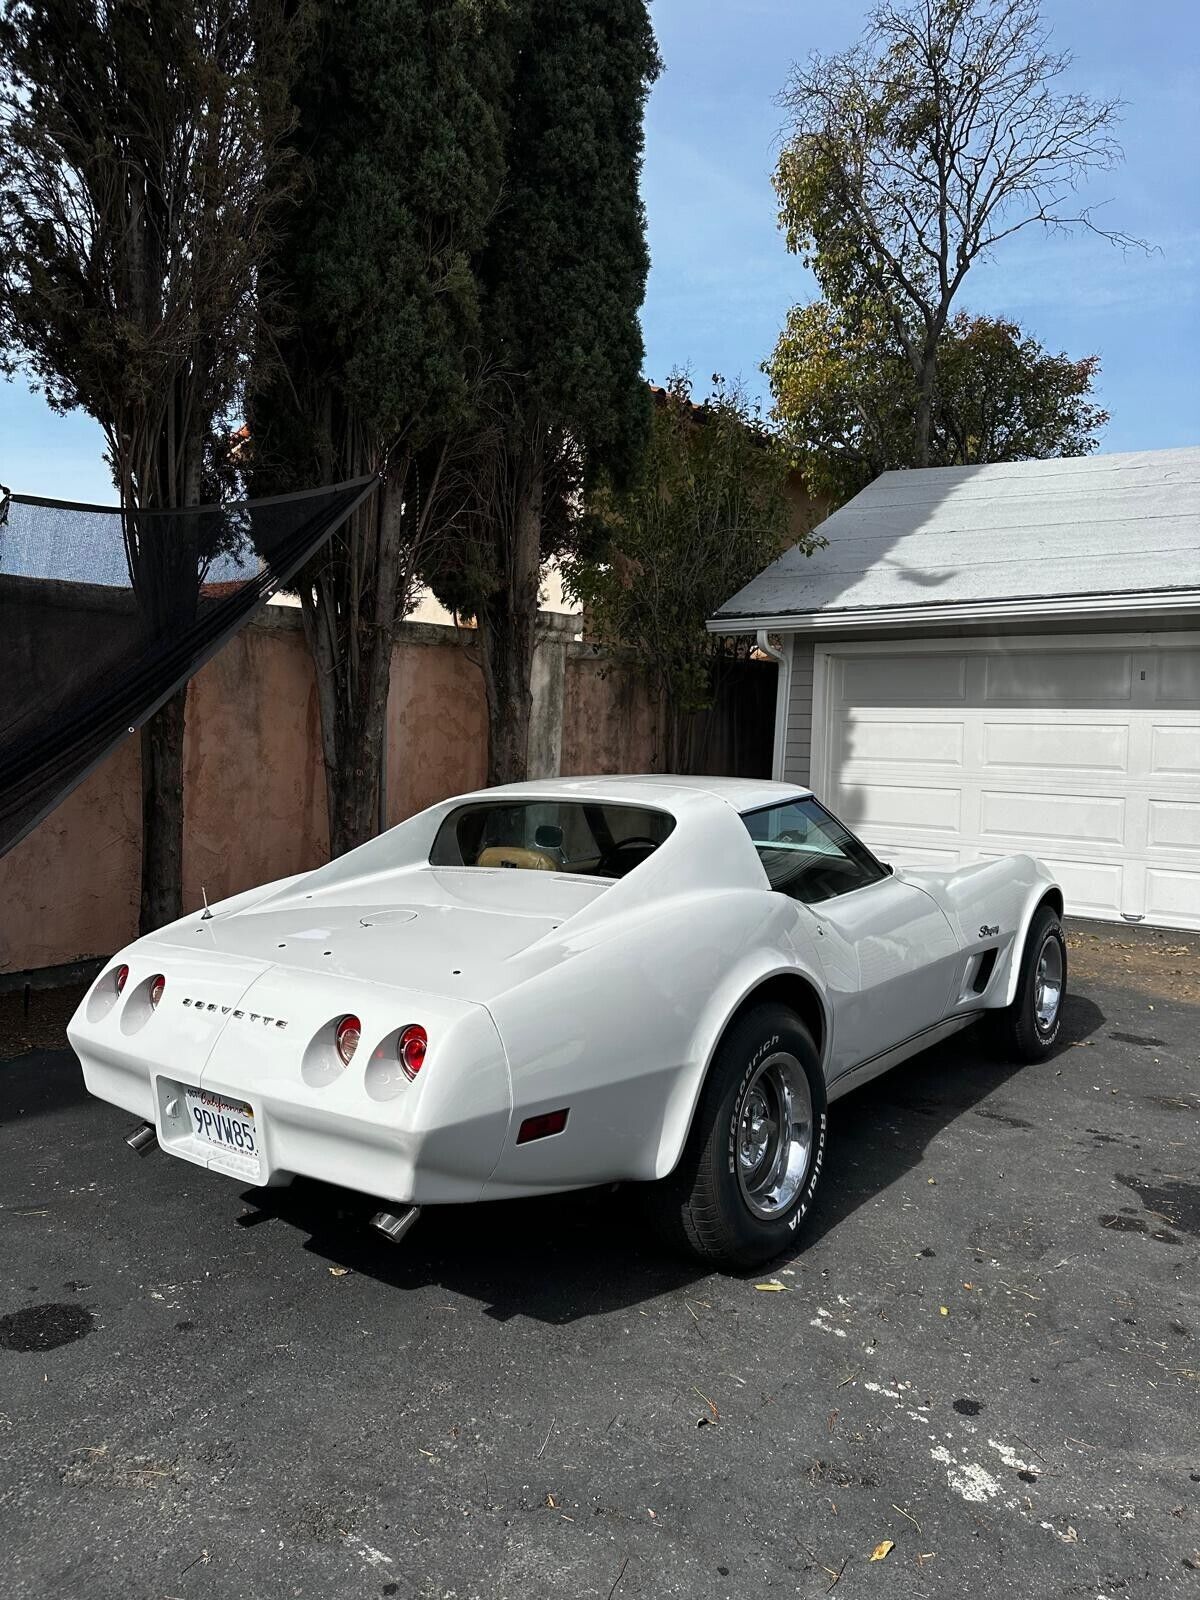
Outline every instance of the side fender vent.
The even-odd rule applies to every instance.
[[[971,987],[973,992],[977,994],[983,994],[987,987],[995,967],[998,953],[998,949],[994,947],[986,950],[981,954]]]

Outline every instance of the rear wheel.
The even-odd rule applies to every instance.
[[[1033,916],[1022,953],[1015,998],[1011,1006],[995,1014],[999,1046],[1008,1057],[1027,1062],[1043,1059],[1054,1047],[1060,1034],[1067,982],[1067,949],[1059,918],[1051,906],[1043,904]]]
[[[792,1012],[779,1004],[763,1004],[736,1021],[721,1042],[706,1079],[684,1154],[675,1172],[652,1191],[660,1228],[670,1242],[713,1266],[749,1267],[769,1260],[789,1247],[810,1207],[822,1167],[826,1133],[826,1097],[818,1054],[808,1030]]]

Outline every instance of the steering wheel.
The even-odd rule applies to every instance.
[[[595,876],[620,876],[621,873],[612,869],[620,865],[619,858],[622,853],[631,849],[644,849],[652,852],[658,848],[661,841],[645,836],[634,835],[613,844],[602,855],[595,869]],[[625,868],[627,872],[641,861],[633,861]]]

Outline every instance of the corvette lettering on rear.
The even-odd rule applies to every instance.
[[[183,997],[182,1004],[198,1010],[230,1016],[235,1020],[247,1020],[253,1023],[261,1023],[265,1026],[273,1026],[279,1029],[286,1029],[288,1025],[287,1020],[204,1001],[190,997]]]

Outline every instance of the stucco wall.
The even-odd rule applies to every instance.
[[[212,901],[317,864],[327,858],[327,818],[324,780],[319,753],[316,693],[310,654],[298,628],[250,627],[242,630],[193,680],[188,699],[185,775],[184,905],[200,904],[202,889]]]
[[[116,948],[136,931],[140,864],[140,768],[136,739],[129,739],[26,838],[0,859],[0,973],[53,965]]]
[[[483,785],[486,775],[486,710],[482,674],[451,627],[438,628],[409,625],[393,654],[389,703],[389,740],[387,811],[390,826],[439,800]]]
[[[565,679],[560,772],[567,775],[654,771],[658,763],[658,736],[655,706],[645,678],[635,663],[596,652],[591,646],[569,645]]]
[[[200,905],[202,888],[210,900],[320,864],[327,856],[327,815],[312,661],[294,608],[270,608],[238,634],[194,679],[189,691],[185,761],[184,897],[187,908]],[[140,855],[140,768],[137,737],[130,737],[22,843],[0,859],[0,976],[108,954],[137,934]],[[440,798],[481,786],[486,774],[486,717],[481,673],[452,628],[406,623],[392,659],[386,813],[392,825]],[[635,663],[616,662],[574,643],[566,645],[561,746],[562,772],[646,771],[655,761],[654,712]]]

